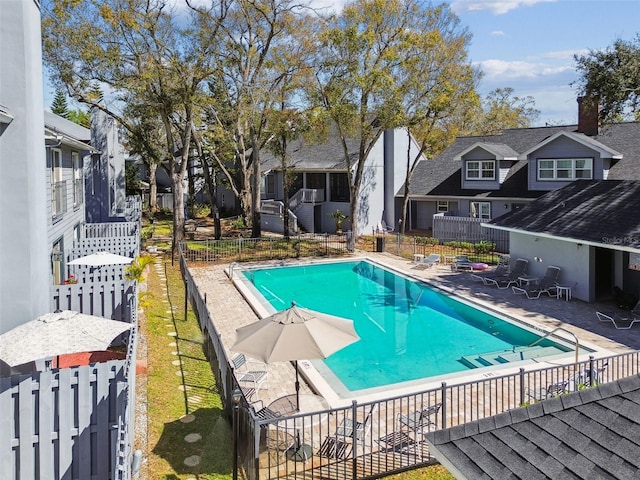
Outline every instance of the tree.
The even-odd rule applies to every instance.
[[[360,209],[360,192],[366,158],[384,130],[402,126],[424,131],[424,149],[431,143],[435,146],[435,128],[439,123],[443,129],[447,117],[454,118],[460,102],[466,102],[465,97],[470,95],[473,101],[473,72],[466,58],[466,46],[470,37],[467,31],[459,28],[459,21],[445,5],[433,8],[413,0],[357,0],[345,7],[342,15],[331,22],[321,35],[320,66],[317,74],[318,86],[314,99],[323,106],[336,127],[342,143],[350,189],[350,215],[353,231],[356,236]],[[356,148],[350,148],[350,139],[355,140]]]
[[[626,41],[619,39],[614,42],[613,46],[603,50],[591,50],[587,55],[575,55],[576,67],[582,77],[572,85],[577,85],[580,94],[588,98],[596,99],[600,106],[600,118],[603,123],[612,123],[631,116],[637,120],[640,119],[640,33],[633,41]]]
[[[274,63],[274,47],[286,37],[287,29],[293,20],[294,12],[300,6],[291,0],[261,0],[253,1],[241,0],[233,3],[227,11],[224,23],[211,22],[215,28],[220,28],[220,37],[204,33],[213,28],[205,26],[213,16],[213,9],[197,8],[203,22],[202,35],[210,39],[211,50],[217,49],[219,53],[216,59],[217,75],[215,82],[222,97],[213,100],[208,112],[212,118],[220,144],[234,144],[234,169],[224,162],[224,156],[218,155],[213,157],[235,195],[240,199],[245,219],[252,229],[252,237],[260,237],[260,151],[269,137],[265,130],[267,112],[271,110],[274,100],[272,91],[279,78],[270,65]],[[220,131],[219,126],[232,124],[231,129],[225,132]],[[226,135],[226,139],[219,138]]]
[[[55,114],[68,119],[69,113],[67,99],[65,93],[61,88],[56,89],[54,98],[51,107],[51,111]]]
[[[501,133],[503,130],[513,128],[527,128],[531,126],[540,115],[540,111],[534,108],[535,100],[530,96],[523,98],[513,96],[514,90],[509,87],[505,88],[499,88],[489,93],[482,103],[482,107],[470,117],[470,123],[465,129],[464,134],[471,135],[493,135]]]
[[[190,26],[181,29],[175,18],[166,12],[164,1],[128,0],[79,0],[72,2],[51,2],[43,8],[43,31],[45,60],[58,81],[76,100],[101,109],[118,120],[150,158],[156,158],[158,154],[148,135],[140,130],[146,122],[133,120],[123,115],[124,105],[131,103],[146,114],[154,117],[162,128],[164,151],[162,157],[171,179],[173,195],[173,250],[184,237],[184,213],[183,182],[189,158],[191,140],[204,80],[211,75],[211,53],[198,42],[201,38],[191,34]],[[91,96],[92,87],[96,82],[110,87],[115,93],[115,102],[98,101]],[[185,24],[197,23],[198,19],[194,13],[193,21]],[[226,11],[221,1],[221,16]]]

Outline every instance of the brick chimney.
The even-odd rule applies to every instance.
[[[590,136],[594,136],[598,134],[600,125],[599,118],[599,105],[597,100],[584,97],[578,97],[577,101],[578,103],[578,132]]]

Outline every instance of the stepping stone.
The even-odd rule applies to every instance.
[[[193,443],[198,441],[202,438],[200,434],[196,433],[190,433],[184,437],[184,440],[188,443]]]
[[[187,414],[182,416],[178,419],[183,423],[190,423],[194,421],[195,419],[195,415],[191,414]]]
[[[181,360],[174,360],[173,362],[172,360],[172,365],[176,366],[180,366],[182,364]]]
[[[202,398],[198,396],[194,396],[192,397],[188,397],[187,400],[189,403],[193,403],[198,404],[202,402]]]
[[[196,455],[191,455],[193,456],[188,457],[184,460],[184,464],[191,467],[197,466],[200,462],[200,456]]]
[[[183,385],[179,385],[178,388],[179,390],[184,391],[192,390],[193,387],[191,386]]]
[[[174,337],[178,335],[177,332],[168,332],[167,335],[170,336]]]
[[[176,347],[177,345],[177,343],[176,342],[172,342],[167,345],[171,347]]]
[[[186,372],[178,371],[176,371],[175,374],[177,376],[182,376],[184,374],[186,377]]]
[[[172,351],[171,354],[174,355],[179,355],[179,352],[175,351]]]

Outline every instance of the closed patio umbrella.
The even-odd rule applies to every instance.
[[[266,363],[271,363],[283,361],[296,361],[296,406],[299,407],[299,382],[297,361],[305,359],[316,359],[325,358],[360,339],[355,330],[352,321],[335,316],[299,307],[293,302],[291,307],[236,330],[236,341],[231,349],[254,357]]]
[[[67,310],[43,315],[35,319],[14,328],[0,335],[0,359],[12,367],[41,359],[65,354],[106,350],[117,336],[130,329],[132,324]]]
[[[95,267],[109,265],[119,265],[130,264],[135,259],[128,257],[115,254],[105,251],[100,251],[95,253],[75,259],[69,262],[68,265],[82,265]]]

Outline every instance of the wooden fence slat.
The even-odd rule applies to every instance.
[[[98,475],[98,479],[107,479],[109,474],[110,466],[105,453],[109,452],[109,387],[110,383],[109,372],[103,364],[98,364],[99,368],[99,373],[96,380],[96,401],[97,403],[95,412],[96,438],[95,444],[96,454],[96,468]]]
[[[77,389],[78,434],[74,442],[77,447],[77,457],[75,462],[77,466],[79,479],[91,478],[91,413],[93,409],[93,390],[89,376],[93,369],[92,367],[77,369],[78,378]],[[103,452],[98,452],[99,456]]]
[[[34,406],[35,397],[32,393],[33,389],[33,381],[31,375],[25,375],[21,377],[18,387],[18,398],[19,404],[18,408],[19,416],[19,453],[20,479],[28,480],[35,478],[35,460],[33,438],[35,431],[34,427],[36,410]]]
[[[11,377],[0,377],[0,413],[0,444],[0,478],[6,478],[8,479],[15,478],[15,464],[12,444],[15,438],[15,416],[9,413],[13,412],[13,392],[17,389],[12,386]]]
[[[59,478],[66,480],[72,480],[72,470],[73,458],[72,453],[73,441],[71,432],[74,425],[74,418],[73,413],[75,409],[74,394],[71,379],[71,369],[61,369],[57,371],[58,385],[58,438],[59,460]]]
[[[39,405],[38,446],[40,473],[40,478],[56,478],[55,466],[54,431],[54,420],[53,415],[55,407],[54,394],[52,386],[52,371],[39,372],[39,393],[38,391]]]

